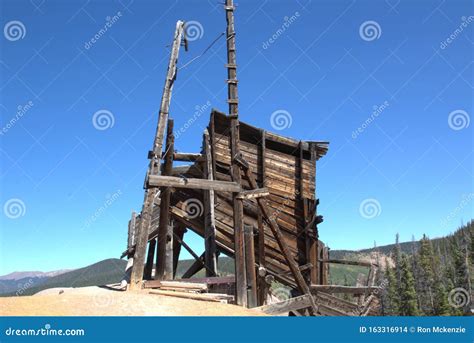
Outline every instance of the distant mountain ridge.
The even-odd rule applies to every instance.
[[[34,271],[14,272],[1,276],[0,275],[0,280],[20,280],[26,278],[45,278],[52,277],[66,273],[75,270],[73,269],[63,269],[61,270],[57,270],[48,272]]]

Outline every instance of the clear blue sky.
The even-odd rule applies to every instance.
[[[326,220],[320,226],[320,238],[334,249],[356,249],[392,243],[398,231],[402,241],[426,234],[432,237],[446,235],[474,215],[473,158],[473,85],[474,13],[472,1],[315,1],[239,1],[236,15],[238,75],[241,119],[254,125],[299,139],[331,141],[329,153],[318,164],[317,196],[321,199],[319,210]],[[179,61],[180,66],[201,53],[225,28],[225,16],[219,1],[46,1],[1,0],[0,75],[0,112],[1,116],[0,151],[1,170],[0,187],[0,275],[16,270],[48,270],[80,267],[105,258],[116,257],[125,249],[127,224],[132,209],[141,209],[148,151],[152,143],[172,35],[177,20],[196,21],[197,35]],[[178,129],[192,117],[196,107],[210,102],[212,107],[226,111],[225,41],[221,38],[208,53],[179,72],[170,112]],[[208,118],[207,111],[176,140],[177,150],[197,153]],[[289,112],[292,125],[277,131],[272,128],[271,116],[277,109]],[[113,117],[113,126],[100,131],[92,124],[95,112],[106,109]],[[202,251],[203,241],[191,235],[187,238],[198,251]],[[94,213],[109,200],[112,204],[93,218]]]

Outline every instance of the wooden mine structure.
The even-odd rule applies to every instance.
[[[187,47],[184,22],[177,22],[161,104],[157,129],[152,150],[148,154],[150,162],[145,181],[145,195],[142,210],[139,214],[133,213],[129,223],[127,248],[121,257],[128,257],[131,270],[129,289],[149,288],[155,293],[214,301],[229,301],[247,307],[256,307],[269,314],[290,313],[296,315],[366,315],[375,312],[378,288],[374,286],[376,264],[329,259],[328,249],[319,239],[317,226],[323,219],[317,214],[316,181],[316,164],[328,151],[328,142],[299,141],[257,128],[239,120],[233,0],[226,0],[225,8],[227,25],[227,53],[228,115],[212,109],[209,123],[202,136],[202,150],[198,153],[178,153],[174,146],[173,121],[169,116],[170,98],[177,71],[176,67],[180,45]],[[329,263],[363,265],[370,269],[365,285],[355,287],[328,285]],[[184,240],[184,234],[188,228],[204,238],[204,252],[198,255]],[[235,276],[218,276],[219,253],[232,257],[235,262]],[[180,252],[183,247],[195,258],[194,262],[178,281],[176,274]],[[286,294],[271,301],[270,288],[275,281]],[[337,297],[332,293],[349,293],[355,295],[356,303]],[[191,278],[203,268],[206,274],[206,278]],[[173,161],[188,161],[189,165],[173,167]]]

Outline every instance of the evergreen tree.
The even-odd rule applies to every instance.
[[[436,293],[435,300],[434,315],[441,316],[448,316],[452,314],[450,304],[449,306],[448,299],[448,293],[446,290],[445,286],[440,282],[438,282],[436,286]]]
[[[386,270],[385,274],[387,285],[386,284],[385,301],[384,303],[385,307],[385,314],[394,316],[399,314],[399,310],[400,303],[398,282],[397,281],[394,269],[390,268],[388,262],[386,262]]]
[[[430,241],[426,235],[423,235],[423,237],[420,241],[420,246],[418,254],[416,256],[418,263],[418,267],[414,274],[416,279],[416,288],[418,296],[420,310],[427,315],[434,315],[434,296],[433,292],[434,278],[434,259],[432,246]]]
[[[400,293],[400,297],[399,314],[403,316],[416,316],[420,315],[417,299],[417,295],[414,284],[414,279],[412,273],[410,269],[410,264],[406,255],[403,255],[401,258],[400,272],[401,276]]]

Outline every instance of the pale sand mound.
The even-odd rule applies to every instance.
[[[0,298],[0,316],[256,316],[263,315],[259,311],[247,309],[233,305],[150,294],[146,291],[134,292],[117,291],[98,287],[85,287],[81,288],[55,288],[42,291],[33,296]],[[58,294],[62,290],[62,294]]]

